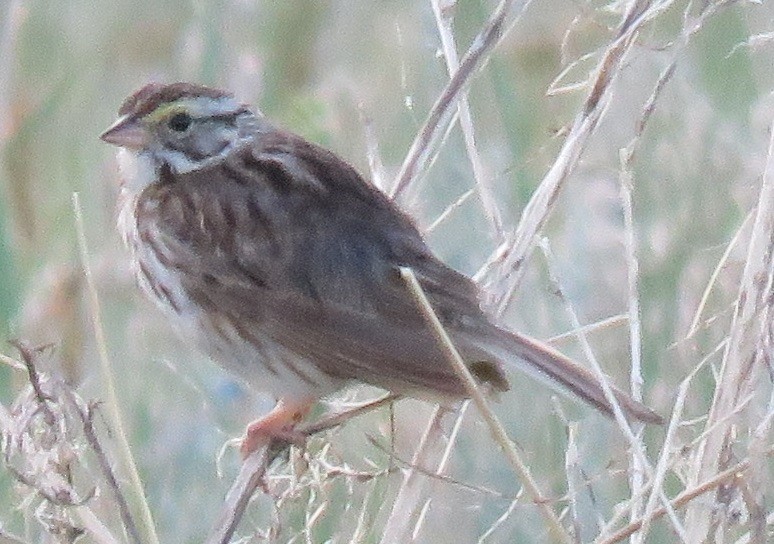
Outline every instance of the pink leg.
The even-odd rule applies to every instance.
[[[280,440],[295,444],[302,444],[305,437],[293,429],[310,411],[316,400],[308,398],[299,400],[292,400],[285,398],[281,398],[273,409],[265,416],[252,422],[248,425],[240,447],[240,452],[243,459],[247,458],[250,454],[267,445],[273,440]]]

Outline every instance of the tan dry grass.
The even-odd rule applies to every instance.
[[[166,437],[152,429],[172,424],[180,436],[201,404],[214,413],[192,361],[168,374],[160,364],[134,384],[123,367],[143,358],[132,353],[147,315],[127,325],[133,344],[117,348],[122,355],[114,377],[128,388],[116,402],[128,405],[128,428],[141,428],[135,409],[163,401],[166,410],[153,416],[147,440],[127,437],[149,477],[149,510],[160,520],[159,540],[201,541],[201,527],[214,523],[218,506],[234,515],[217,528],[234,527],[243,515],[239,535],[276,542],[386,541],[398,534],[418,542],[448,541],[450,536],[473,535],[480,542],[579,540],[603,543],[719,540],[763,544],[771,533],[771,426],[774,415],[770,375],[772,264],[772,151],[748,149],[760,141],[732,132],[743,123],[723,122],[685,72],[702,71],[695,42],[722,35],[714,20],[740,12],[748,18],[748,37],[728,48],[727,55],[744,55],[771,42],[757,7],[725,1],[700,5],[637,1],[598,8],[585,5],[566,21],[554,9],[536,17],[543,4],[502,2],[492,8],[493,22],[467,28],[472,3],[431,1],[423,12],[433,19],[450,82],[442,92],[436,79],[410,97],[412,73],[422,56],[408,46],[413,36],[400,33],[403,75],[399,90],[411,104],[400,134],[379,135],[380,122],[390,125],[379,108],[360,105],[372,171],[384,180],[416,132],[395,187],[413,198],[447,202],[429,221],[432,239],[457,249],[473,229],[490,230],[488,244],[468,244],[472,255],[463,265],[486,261],[477,275],[498,315],[516,309],[546,337],[557,328],[578,341],[566,349],[582,354],[602,376],[601,360],[629,352],[631,392],[672,406],[670,423],[663,432],[632,429],[619,416],[617,429],[599,434],[611,444],[594,444],[599,426],[564,415],[558,402],[559,423],[530,410],[530,397],[504,400],[495,413],[521,445],[524,469],[535,474],[531,493],[504,484],[503,473],[480,470],[505,462],[486,434],[476,435],[476,410],[433,416],[412,463],[403,460],[419,441],[423,412],[398,404],[388,426],[382,413],[365,417],[361,428],[337,430],[266,472],[269,495],[247,502],[257,483],[246,464],[234,485],[242,510],[218,503],[231,481],[203,485],[212,500],[203,505],[207,517],[169,507],[163,497],[187,498],[206,476],[196,460],[196,477],[187,477],[176,487],[166,483],[187,458],[163,456]],[[538,88],[562,107],[539,118],[543,132],[557,119],[564,127],[506,167],[496,161],[504,149],[522,144],[507,137],[511,110],[485,107],[505,62],[528,57],[531,30],[516,23],[532,15],[559,46],[561,62]],[[35,478],[22,472],[15,485],[18,510],[43,528],[20,537],[0,532],[0,538],[22,541],[53,532],[51,510],[66,521],[59,530],[84,530],[94,542],[115,542],[120,501],[103,496],[78,505],[56,504]],[[44,19],[43,9],[5,20],[0,76],[0,113],[14,128],[1,142],[29,154],[40,153],[43,136],[28,137],[30,122],[67,110],[65,92],[45,103],[30,85],[21,109],[11,82],[30,76],[12,63],[24,23]],[[597,237],[613,256],[594,272],[605,281],[577,290],[584,277],[568,273],[566,232],[578,208],[595,202],[609,178],[621,222],[611,238]],[[224,49],[241,63],[230,79],[253,82],[262,73],[249,44],[228,28],[214,28],[204,10],[192,17],[186,40],[202,47],[175,60],[187,74],[208,63],[205,36],[224,35]],[[116,435],[99,431],[107,463],[78,455],[72,468],[93,476],[105,490],[120,488],[122,477],[111,487],[105,466],[129,475]],[[96,283],[105,308],[115,313],[115,274],[108,269],[116,254],[98,246],[91,260],[109,263]],[[515,227],[512,188],[500,183],[514,171],[538,181]],[[4,187],[34,179],[55,194],[55,171],[19,171],[19,162],[4,161]],[[470,169],[470,183],[453,198],[436,191],[449,171],[445,162]],[[17,413],[0,403],[0,426],[5,436],[18,436]],[[694,235],[694,223],[706,227],[717,214],[722,240]],[[52,230],[44,213],[29,219],[16,213],[14,231],[25,232],[24,220],[39,222],[36,232]],[[45,407],[24,382],[16,379],[18,399]],[[64,445],[99,450],[80,435],[64,433]],[[292,17],[276,6],[262,8],[261,22]],[[266,50],[313,50],[279,37]],[[28,440],[29,460],[49,456],[50,448]],[[162,37],[170,34],[162,16],[169,7],[159,5],[153,15]],[[754,113],[769,127],[771,108],[762,97]],[[480,516],[468,516],[458,497],[474,497]],[[61,416],[59,427],[81,429],[89,421]],[[22,184],[10,192],[31,200],[40,192]],[[583,299],[586,292],[621,303],[592,305]],[[100,351],[121,338],[109,324]],[[660,368],[653,372],[654,352],[669,349]],[[467,41],[473,45],[460,62],[454,48]],[[552,427],[566,433],[561,444],[549,442]],[[191,397],[178,421],[174,401]],[[308,62],[293,73],[295,78],[311,78]],[[368,437],[369,446],[352,447],[352,435]],[[579,247],[581,257],[595,256],[593,243]],[[88,97],[93,88],[78,85],[74,98]],[[245,7],[233,3],[221,16],[232,17]],[[231,533],[215,531],[210,542],[228,541]],[[175,393],[172,399],[152,390],[156,383]],[[206,416],[201,428],[221,426],[214,416]],[[7,457],[17,441],[5,439],[2,449]],[[333,70],[326,70],[320,88],[330,85]],[[721,187],[714,174],[736,178]],[[568,207],[568,194],[587,198]],[[774,76],[760,68],[761,86]],[[544,261],[533,255],[537,246],[546,248]],[[43,474],[56,475],[58,468],[43,464]],[[424,101],[430,112],[424,125],[420,125]],[[542,292],[546,288],[561,295],[556,301]],[[576,272],[588,265],[581,259],[570,269]],[[664,297],[654,287],[674,286]],[[155,532],[147,513],[144,532]],[[355,17],[359,9],[329,17]],[[341,147],[354,139],[343,130]],[[620,323],[628,324],[627,335],[618,335]],[[738,217],[722,215],[737,205]],[[25,252],[37,242],[30,237],[23,246]],[[218,430],[215,441],[234,433]],[[682,136],[669,139],[673,125]],[[462,150],[460,161],[447,149]],[[75,115],[59,121],[70,127]],[[689,203],[697,201],[704,218]],[[476,213],[483,221],[466,223]],[[133,15],[142,21],[142,6]]]

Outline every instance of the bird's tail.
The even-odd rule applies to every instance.
[[[531,338],[495,327],[483,343],[479,341],[477,346],[497,361],[506,366],[516,365],[519,369],[544,382],[553,388],[562,392],[568,392],[613,418],[613,409],[606,397],[599,381],[594,374],[551,347]],[[663,418],[645,405],[633,399],[625,393],[611,384],[611,388],[622,410],[626,416],[645,423],[660,424],[664,422]]]

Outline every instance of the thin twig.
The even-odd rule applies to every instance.
[[[307,423],[303,423],[295,429],[304,435],[310,436],[338,426],[352,418],[388,405],[402,398],[397,394],[386,394],[376,399],[364,402],[335,413],[327,414],[315,422]]]
[[[269,465],[289,445],[275,441],[255,452],[244,461],[237,476],[227,494],[213,529],[207,539],[205,544],[228,543],[239,523],[252,496],[263,480]],[[299,424],[296,430],[308,437],[340,425],[352,418],[384,406],[396,401],[401,396],[393,394],[387,394],[377,399],[361,403],[342,411],[328,414],[315,422]]]
[[[414,459],[410,460],[406,460],[390,451],[375,438],[371,436],[367,436],[368,442],[375,448],[387,454],[393,453],[393,460],[404,468],[418,473],[429,478],[442,482],[461,489],[483,495],[483,496],[496,499],[510,502],[519,500],[519,495],[510,495],[488,488],[476,485],[439,473],[437,468],[432,470],[428,469],[421,465],[415,463]]]
[[[725,266],[729,259],[732,251],[736,246],[746,229],[751,223],[755,211],[754,209],[749,211],[747,215],[736,231],[716,265],[705,287],[695,312],[694,317],[688,331],[685,336],[685,339],[691,338],[695,334],[698,329],[703,312],[709,298],[711,292],[718,280],[720,273]]]
[[[264,447],[252,453],[243,463],[238,475],[228,492],[221,508],[220,513],[214,528],[205,541],[205,544],[228,544],[236,529],[253,494],[263,480],[266,471],[271,460],[272,448]]]
[[[142,540],[135,521],[132,515],[127,501],[121,489],[117,478],[106,453],[97,435],[93,422],[94,407],[83,408],[69,389],[62,388],[63,396],[80,418],[85,437],[95,454],[103,476],[112,492],[119,509],[119,514],[125,529],[131,541],[137,544],[141,544]]]
[[[750,465],[749,458],[729,468],[722,471],[711,478],[692,488],[684,491],[669,502],[672,509],[679,509],[689,504],[696,498],[716,489],[722,484],[731,479],[735,478],[749,469]],[[627,538],[640,529],[644,520],[639,519],[624,527],[606,539],[597,541],[596,544],[614,544]],[[665,515],[667,511],[664,507],[660,507],[652,513],[651,519],[657,519]],[[765,454],[770,457],[774,454],[774,448],[770,448]]]
[[[583,325],[580,330],[570,330],[545,339],[544,342],[551,344],[572,339],[576,339],[578,334],[582,334],[586,335],[610,328],[627,322],[628,314],[618,314],[601,320]]]
[[[28,380],[32,388],[38,403],[45,415],[47,425],[53,428],[56,418],[48,403],[51,400],[49,395],[44,392],[40,381],[40,377],[35,364],[35,355],[40,352],[41,348],[31,348],[21,341],[14,340],[10,343],[18,349],[28,374]]]
[[[17,360],[4,354],[0,354],[0,362],[6,365],[15,370],[21,370],[23,371],[27,369],[24,364]]]

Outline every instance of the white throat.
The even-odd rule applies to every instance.
[[[117,156],[120,174],[122,181],[122,190],[137,195],[146,187],[155,182],[158,178],[157,167],[154,160],[149,156],[145,154],[139,154],[124,148],[119,148]]]

